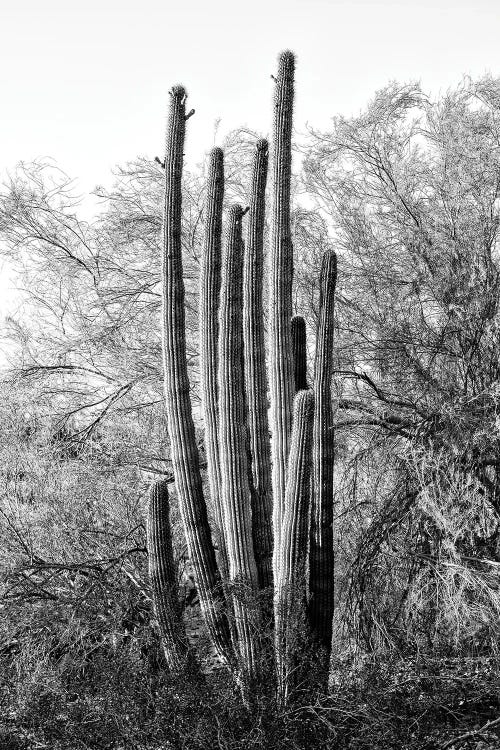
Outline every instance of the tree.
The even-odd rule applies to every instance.
[[[335,117],[331,133],[312,132],[304,164],[304,183],[340,249],[341,286],[338,294],[336,387],[338,402],[336,432],[357,462],[357,471],[365,460],[366,472],[373,472],[376,455],[386,477],[378,489],[373,516],[360,545],[353,576],[367,575],[361,548],[379,562],[385,533],[403,534],[407,577],[415,573],[413,553],[437,554],[448,534],[436,527],[436,518],[420,506],[427,487],[444,486],[451,467],[462,485],[471,489],[461,497],[461,507],[472,525],[453,539],[452,547],[464,556],[477,555],[483,541],[498,529],[500,465],[497,418],[499,370],[498,303],[499,295],[498,237],[500,81],[485,78],[475,83],[468,81],[433,104],[416,85],[391,84],[377,94],[365,112],[356,118]],[[393,479],[387,487],[388,465]],[[403,586],[401,597],[407,596],[408,586]],[[352,470],[345,475],[353,482]]]

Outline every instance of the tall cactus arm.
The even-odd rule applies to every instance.
[[[238,204],[229,208],[226,237],[223,251],[219,330],[219,369],[218,373],[221,488],[230,576],[233,592],[234,611],[240,651],[242,671],[251,679],[255,677],[258,671],[255,618],[252,612],[251,601],[257,590],[258,582],[257,570],[253,551],[249,477],[247,458],[247,435],[243,370],[242,284],[243,268],[243,244],[241,236],[242,208]]]
[[[291,237],[290,212],[291,162],[291,141],[293,108],[295,59],[293,53],[286,51],[280,54],[275,89],[272,152],[272,199],[269,308],[270,340],[270,384],[271,404],[270,423],[272,435],[272,475],[274,544],[273,563],[275,577],[278,569],[282,518],[284,506],[287,462],[291,429],[294,388],[291,338],[293,251]]]
[[[166,146],[163,238],[162,289],[163,353],[166,418],[170,441],[173,470],[188,550],[195,572],[202,611],[211,637],[218,652],[226,662],[230,662],[232,653],[229,628],[224,608],[224,598],[209,526],[199,467],[199,457],[191,408],[186,358],[184,297],[184,286],[182,272],[181,223],[181,184],[186,115],[185,110],[186,91],[181,85],[171,90]]]
[[[217,369],[218,325],[218,311],[220,294],[222,217],[224,186],[224,158],[222,148],[215,147],[210,153],[205,216],[205,233],[201,264],[199,319],[200,342],[200,360],[202,401],[205,430],[205,446],[207,458],[210,495],[215,519],[215,533],[218,550],[217,558],[223,581],[228,579],[228,567],[226,547],[223,531],[223,521],[220,495],[221,477],[219,457],[217,421],[218,417]]]
[[[327,673],[331,644],[334,601],[333,501],[334,457],[333,416],[331,393],[331,383],[333,372],[334,298],[337,273],[337,260],[334,250],[327,250],[323,256],[321,274],[319,323],[317,337],[314,386],[315,400],[313,439],[313,486],[309,558],[310,576],[310,596],[309,611],[313,634],[323,654],[323,666]]]
[[[302,390],[295,395],[293,425],[285,499],[279,572],[276,589],[276,651],[279,703],[286,703],[298,676],[294,655],[300,657],[305,642],[307,582],[306,571],[308,520],[310,501],[310,485],[314,396],[312,391]]]
[[[306,326],[305,319],[301,316],[293,316],[291,323],[293,360],[294,368],[294,377],[295,391],[304,390],[308,389],[307,378],[307,360],[306,337]]]
[[[170,670],[179,671],[186,666],[188,655],[188,644],[182,620],[181,608],[178,596],[178,587],[177,572],[173,556],[168,487],[165,481],[153,483],[151,490],[147,520],[147,540],[149,576],[151,584],[154,612],[158,621],[164,652]]]
[[[267,403],[267,379],[265,359],[265,341],[262,297],[264,257],[263,252],[265,213],[265,193],[268,165],[268,142],[262,139],[257,142],[253,164],[247,239],[244,256],[243,289],[243,315],[244,361],[253,490],[252,497],[252,515],[253,543],[260,589],[272,586],[272,553],[273,549],[271,465]]]

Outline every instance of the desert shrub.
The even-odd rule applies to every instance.
[[[361,648],[373,653],[396,649],[401,653],[454,654],[472,655],[496,653],[498,641],[500,565],[497,515],[479,483],[459,457],[431,445],[424,448],[409,446],[404,454],[386,459],[384,453],[357,460],[354,479],[352,465],[346,467],[344,478],[339,472],[338,495],[337,578],[336,640],[338,653]]]

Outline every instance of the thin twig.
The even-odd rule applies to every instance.
[[[492,721],[488,721],[484,726],[478,729],[467,732],[453,739],[448,741],[443,745],[441,746],[441,750],[445,750],[448,748],[452,747],[455,743],[460,742],[473,736],[484,733],[487,730],[491,728],[500,724],[500,716],[498,718]]]

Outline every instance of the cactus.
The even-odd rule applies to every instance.
[[[236,204],[229,209],[222,265],[223,271],[222,278],[219,322],[219,368],[218,373],[221,482],[221,494],[224,517],[224,527],[229,563],[229,579],[233,589],[233,603],[242,669],[250,680],[256,677],[258,669],[257,660],[256,629],[252,609],[251,595],[257,591],[258,577],[253,548],[249,476],[247,460],[247,442],[243,366],[243,331],[242,308],[243,268],[243,244],[241,235],[242,207]]]
[[[252,515],[253,543],[259,581],[259,588],[264,589],[272,585],[272,552],[273,548],[271,466],[267,404],[267,376],[265,362],[265,342],[262,297],[264,262],[263,250],[264,234],[265,192],[268,163],[268,142],[263,139],[257,142],[253,164],[246,248],[244,255],[243,313],[245,386],[247,401],[249,440],[253,491],[252,496]]]
[[[169,514],[170,513],[168,487],[166,480],[154,483],[151,489],[147,522],[147,536],[149,576],[151,583],[154,610],[158,623],[167,664],[172,671],[181,671],[187,664],[189,651],[183,624],[178,592],[177,570],[174,562]]]
[[[305,319],[301,316],[294,316],[291,321],[293,359],[294,369],[294,378],[295,392],[308,389],[307,378],[307,360],[306,337],[306,328]]]
[[[306,592],[307,588],[306,567],[308,522],[310,495],[310,481],[314,396],[312,391],[302,390],[295,396],[292,434],[289,460],[290,464],[286,487],[279,571],[276,589],[276,651],[279,703],[286,703],[290,696],[290,692],[297,681],[298,673],[295,655],[303,652],[306,621]]]
[[[320,287],[319,322],[317,336],[314,386],[315,402],[313,438],[313,483],[309,561],[310,573],[310,597],[309,610],[312,632],[317,644],[320,661],[320,670],[327,678],[332,635],[332,623],[334,604],[333,493],[334,474],[333,419],[331,388],[333,369],[334,297],[337,273],[337,260],[334,250],[328,250],[323,254]]]
[[[230,632],[225,609],[224,596],[215,557],[202,487],[198,451],[191,408],[186,360],[184,286],[182,274],[181,213],[182,196],[181,183],[186,116],[185,111],[186,92],[182,86],[175,86],[171,92],[166,145],[162,280],[163,284],[162,302],[164,383],[167,426],[170,440],[172,464],[183,524],[190,557],[194,568],[202,609],[210,635],[219,654],[228,664],[232,658]]]
[[[258,141],[253,166],[246,252],[242,244],[242,206],[230,207],[221,262],[221,211],[223,192],[223,155],[219,148],[211,152],[200,302],[201,376],[209,482],[219,542],[219,563],[226,584],[226,598],[216,561],[202,485],[187,376],[181,246],[181,179],[185,123],[185,91],[181,86],[172,89],[165,164],[165,215],[163,229],[163,341],[166,412],[174,476],[188,549],[195,572],[203,615],[215,648],[238,679],[245,700],[249,698],[248,688],[262,673],[259,590],[274,585],[276,663],[279,701],[286,704],[296,687],[300,673],[299,658],[307,646],[302,640],[309,626],[321,653],[320,671],[323,686],[330,650],[333,607],[333,547],[332,510],[333,488],[333,419],[330,390],[332,371],[333,302],[336,274],[336,254],[328,250],[323,260],[314,390],[307,390],[305,324],[302,317],[291,318],[293,262],[290,221],[291,135],[293,99],[294,56],[289,51],[280,55],[275,97],[269,303],[269,369],[271,445],[269,439],[262,297],[265,190],[267,171],[267,142]],[[169,576],[157,577],[155,599],[164,603],[162,631],[170,661],[180,664],[186,653]],[[153,580],[155,561],[169,559],[168,513],[156,524],[149,523],[148,538]],[[233,641],[227,615],[229,607],[235,616]],[[308,517],[312,525],[308,546]],[[312,600],[307,605],[308,582]]]
[[[294,389],[291,338],[293,256],[290,222],[291,143],[294,85],[294,55],[286,50],[280,56],[275,89],[272,160],[272,196],[269,311],[270,337],[270,352],[269,375],[271,400],[270,421],[272,436],[272,471],[274,543],[273,562],[275,580],[278,573],[281,530],[284,504],[287,462],[291,429]]]
[[[217,423],[218,416],[217,364],[218,330],[218,314],[220,293],[222,216],[224,185],[224,160],[222,148],[213,148],[210,154],[205,221],[205,234],[201,265],[199,326],[200,336],[200,363],[203,415],[205,428],[205,444],[207,459],[210,496],[215,518],[215,533],[218,551],[217,559],[222,577],[226,581],[229,574],[223,527],[223,517],[220,497],[221,477],[219,455]]]

